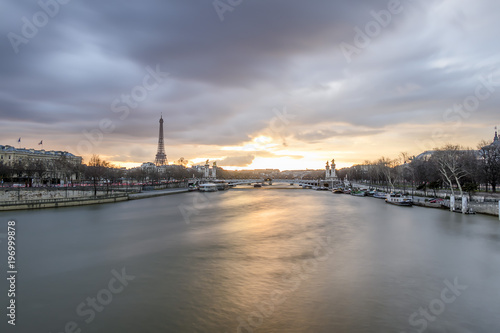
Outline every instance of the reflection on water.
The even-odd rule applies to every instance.
[[[466,216],[433,209],[395,207],[375,199],[303,190],[234,189],[229,191],[210,193],[191,193],[105,205],[0,214],[2,221],[12,217],[18,221],[19,305],[18,331],[62,332],[67,322],[74,321],[83,332],[412,332],[425,327],[430,332],[497,332],[500,328],[500,286],[500,225],[496,218],[484,216]],[[76,312],[78,305],[107,287],[114,269],[118,271],[123,267],[136,278],[99,311],[90,323]],[[437,306],[446,282],[456,280],[468,287],[443,309],[429,309],[429,305]],[[419,310],[430,310],[428,320]],[[4,291],[7,285],[2,280],[0,286]]]

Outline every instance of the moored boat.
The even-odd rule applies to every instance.
[[[387,198],[387,194],[383,192],[376,191],[373,195],[374,198],[382,199],[386,199]]]
[[[320,191],[325,191],[329,190],[328,187],[318,187],[316,188],[315,189],[315,190]]]
[[[413,205],[413,201],[409,198],[400,194],[401,193],[391,193],[387,195],[385,200],[387,204],[388,203],[400,206],[411,206]]]
[[[213,192],[218,191],[217,185],[212,183],[206,183],[204,184],[200,184],[199,187],[199,191],[204,192]]]
[[[188,187],[188,191],[195,191],[199,190],[199,187],[196,185],[189,185]]]
[[[229,184],[225,181],[221,180],[218,180],[214,181],[214,183],[217,187],[218,190],[221,191],[229,189]]]

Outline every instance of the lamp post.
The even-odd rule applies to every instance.
[[[406,192],[406,183],[405,172],[407,167],[407,163],[405,159],[403,169],[403,196]]]
[[[412,185],[411,183],[412,189],[412,202],[414,199],[414,172],[413,168],[410,167],[410,170],[412,174]]]
[[[412,201],[414,198],[414,173],[413,168],[409,165],[411,164],[407,164],[407,162],[405,159],[404,166],[403,175],[404,181],[406,184],[406,180],[404,176],[405,175],[404,170],[408,168],[410,171],[412,175],[412,181],[411,185],[412,193]]]

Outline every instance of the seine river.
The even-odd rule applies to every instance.
[[[398,207],[385,204],[383,200],[356,197],[311,190],[278,190],[253,188],[211,193],[189,193],[104,205],[0,213],[0,233],[7,233],[7,220],[14,219],[17,223],[17,307],[16,328],[7,325],[6,308],[7,283],[4,277],[0,283],[2,310],[1,332],[304,332],[500,332],[500,224],[498,218],[480,215],[466,216],[435,209]],[[6,238],[0,238],[1,246],[3,276],[7,275]]]

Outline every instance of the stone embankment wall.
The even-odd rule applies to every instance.
[[[95,204],[110,203],[128,200],[128,195],[122,194],[123,195],[107,196],[98,197],[76,198],[46,199],[36,200],[18,201],[18,202],[9,204],[4,202],[0,203],[0,211],[17,210],[35,209],[46,208],[52,208],[72,206],[88,205]]]
[[[50,199],[73,198],[77,198],[94,197],[94,191],[89,189],[84,190],[82,189],[68,189],[34,188],[30,189],[22,188],[18,189],[14,188],[5,188],[0,190],[0,202],[22,201],[27,200],[43,200]],[[106,191],[97,191],[97,195],[100,196],[106,195]]]
[[[484,214],[499,216],[499,205],[500,193],[491,193],[479,192],[472,195],[468,205],[474,212]],[[440,203],[432,204],[425,201],[428,199],[420,198],[415,198],[414,203],[419,206],[434,208],[442,208]],[[413,191],[413,195],[416,197],[434,197],[434,191],[431,190],[426,192],[422,191]],[[451,191],[441,190],[436,192],[436,198],[450,199]],[[455,193],[456,199],[455,209],[460,211],[462,206],[461,199],[458,191]],[[386,191],[387,187],[377,186],[372,186],[370,187],[382,191]],[[364,187],[368,188],[370,186],[363,184],[353,184],[357,187]],[[396,189],[396,192],[402,192],[402,189]],[[411,189],[407,189],[407,192],[412,193]],[[445,203],[449,204],[449,200],[445,200]]]
[[[178,193],[187,192],[186,188],[182,188],[185,182],[172,183],[154,186],[146,186],[142,185],[130,186],[121,186],[99,187],[95,196],[93,187],[65,188],[0,188],[0,211],[45,208],[61,207],[108,203],[129,200],[129,196],[135,199]]]
[[[57,199],[68,198],[87,198],[95,196],[93,186],[86,186],[84,187],[52,188],[53,187],[34,187],[30,188],[0,187],[0,203],[13,201]],[[181,182],[174,182],[166,184],[156,185],[132,185],[128,186],[124,185],[118,186],[111,186],[108,188],[105,186],[99,186],[97,192],[97,196],[101,196],[122,193],[135,193],[145,191],[157,190],[173,188],[183,188],[187,187],[187,182],[183,181]]]
[[[499,207],[498,203],[480,203],[472,202],[468,205],[476,212],[485,214],[498,216],[499,214]]]
[[[474,193],[471,197],[471,201],[480,203],[485,202],[498,202],[500,198],[500,193],[491,193],[480,192]],[[443,198],[444,199],[449,198],[452,192],[448,190],[442,190],[436,191],[436,196],[434,196],[434,192],[432,190],[422,191],[418,191],[413,191],[414,196]],[[381,191],[386,191],[388,187],[376,186],[371,187]],[[456,200],[461,200],[460,196],[459,191],[455,191]],[[368,188],[369,186],[365,185],[361,185],[355,184],[355,186],[360,187],[364,187]],[[412,193],[411,189],[406,189],[406,192]],[[396,192],[402,192],[402,189],[396,189]]]

